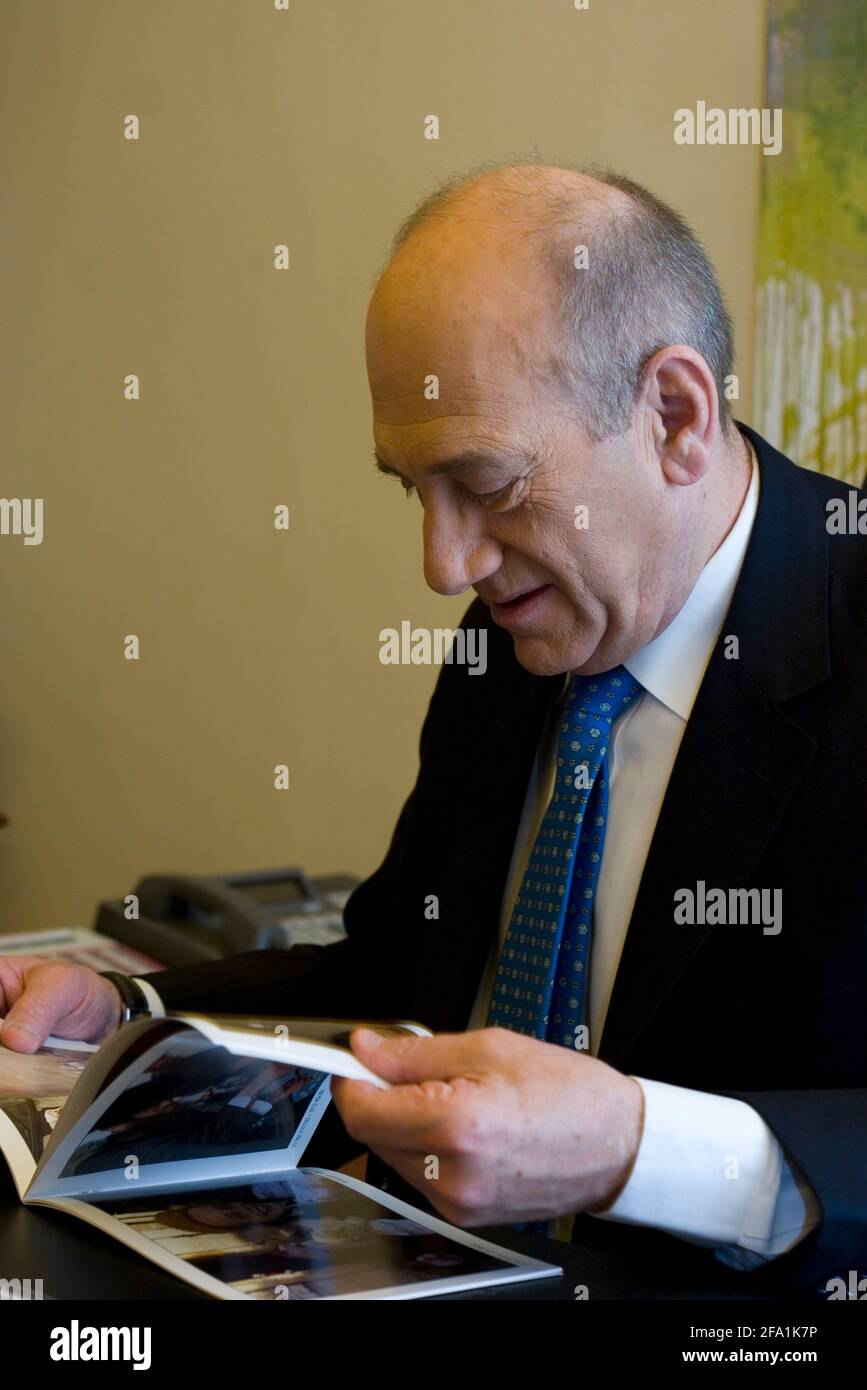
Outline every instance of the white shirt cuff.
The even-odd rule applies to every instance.
[[[157,1018],[165,1018],[166,1012],[162,1001],[156,990],[151,983],[138,977],[131,977],[141,990],[145,996],[148,1008],[153,1016]]]
[[[794,1173],[772,1131],[753,1108],[740,1100],[635,1077],[645,1094],[645,1121],[638,1154],[628,1182],[612,1207],[594,1216],[605,1219],[654,1227],[691,1242],[715,1248],[719,1260],[736,1268],[749,1269],[785,1252],[800,1241],[821,1219],[821,1209],[806,1181]]]

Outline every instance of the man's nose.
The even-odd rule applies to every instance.
[[[445,596],[454,596],[481,582],[500,567],[502,557],[500,545],[488,537],[476,523],[462,517],[455,511],[427,507],[424,517],[424,577],[429,588]]]

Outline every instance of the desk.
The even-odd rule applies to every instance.
[[[491,1240],[564,1267],[564,1276],[460,1295],[447,1295],[446,1299],[574,1301],[576,1285],[587,1285],[590,1300],[702,1300],[761,1301],[767,1296],[749,1291],[749,1278],[719,1266],[705,1253],[664,1237],[652,1238],[642,1258],[618,1249],[626,1230],[601,1221],[597,1245],[568,1245],[517,1233],[508,1228],[489,1228],[478,1233]],[[88,1225],[64,1213],[20,1204],[5,1162],[0,1157],[0,1277],[42,1279],[45,1299],[214,1301]]]

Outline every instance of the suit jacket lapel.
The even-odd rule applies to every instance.
[[[815,741],[780,706],[829,675],[827,620],[827,539],[824,510],[807,477],[751,430],[739,425],[755,446],[760,466],[760,500],[750,542],[733,600],[682,740],[640,884],[611,999],[598,1056],[617,1066],[714,928],[676,924],[674,893],[680,888],[745,886],[816,751]],[[739,637],[739,658],[726,659],[723,640],[728,634]]]

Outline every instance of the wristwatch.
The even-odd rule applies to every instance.
[[[126,1023],[147,1017],[151,1017],[151,1012],[145,995],[138,984],[130,977],[114,971],[97,972],[116,986],[121,996],[122,1005],[121,1010],[121,1023]]]

